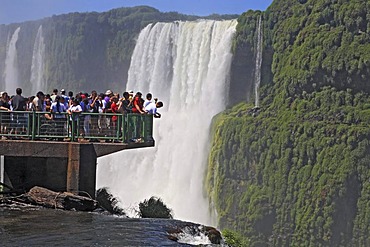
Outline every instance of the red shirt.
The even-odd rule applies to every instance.
[[[132,112],[135,113],[141,113],[137,110],[136,105],[140,108],[140,111],[143,107],[143,101],[137,96],[134,98]]]
[[[111,106],[112,113],[117,113],[118,109],[118,106],[114,101]],[[117,116],[114,115],[112,118],[112,121],[117,121],[118,117],[117,119]]]

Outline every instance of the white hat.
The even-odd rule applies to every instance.
[[[105,95],[109,95],[113,93],[112,92],[111,90],[107,90],[105,94]]]

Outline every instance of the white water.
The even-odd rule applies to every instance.
[[[259,91],[261,79],[261,75],[262,55],[262,44],[263,40],[262,29],[262,19],[261,14],[258,19],[257,39],[256,59],[255,70],[255,107],[259,107]]]
[[[5,72],[4,78],[5,76],[5,91],[7,91],[9,95],[11,95],[15,94],[15,89],[20,86],[20,84],[18,80],[18,75],[17,54],[16,43],[17,43],[20,30],[20,27],[18,27],[13,34],[9,42],[7,47],[7,51],[5,63]],[[1,91],[3,91],[4,89],[3,87]]]
[[[204,191],[203,181],[207,165],[207,159],[210,141],[209,133],[212,117],[216,114],[225,109],[228,92],[230,66],[232,57],[231,48],[231,41],[235,31],[237,21],[201,21],[193,22],[159,23],[147,26],[140,34],[132,58],[127,86],[127,90],[142,91],[144,95],[149,91],[165,103],[165,107],[160,110],[163,118],[154,120],[156,147],[138,150],[124,151],[98,160],[98,173],[97,183],[98,187],[108,186],[111,192],[121,200],[123,207],[136,206],[140,202],[153,196],[159,196],[174,212],[175,218],[206,224],[216,224],[210,212],[208,199]]]
[[[31,90],[30,94],[35,96],[37,92],[41,90],[42,91],[46,91],[47,89],[45,83],[44,72],[45,66],[44,62],[45,52],[45,45],[42,26],[40,26],[37,33],[34,45],[32,58],[31,73],[30,81],[31,83]]]
[[[208,237],[206,236],[204,232],[202,232],[202,228],[201,226],[197,228],[199,229],[194,229],[187,227],[184,229],[183,229],[181,233],[175,235],[178,239],[178,241],[177,242],[191,245],[195,246],[204,245],[210,245],[212,244]]]

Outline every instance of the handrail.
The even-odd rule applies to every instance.
[[[142,114],[102,113],[94,113],[86,112],[67,114],[69,113],[55,113],[27,111],[0,111],[0,136],[4,139],[46,140],[55,141],[69,141],[73,142],[78,141],[127,143],[135,143],[152,142],[153,122],[153,115]]]

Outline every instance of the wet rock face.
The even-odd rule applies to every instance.
[[[212,244],[221,244],[222,238],[222,236],[220,232],[216,229],[212,227],[204,227],[206,228],[205,233],[207,237],[208,237]]]
[[[175,228],[169,229],[167,231],[168,235],[168,239],[178,242],[184,243],[193,244],[192,239],[197,239],[197,241],[200,239],[205,242],[196,242],[199,244],[220,244],[224,241],[220,232],[216,228],[192,223],[184,223],[185,224],[179,226]]]

